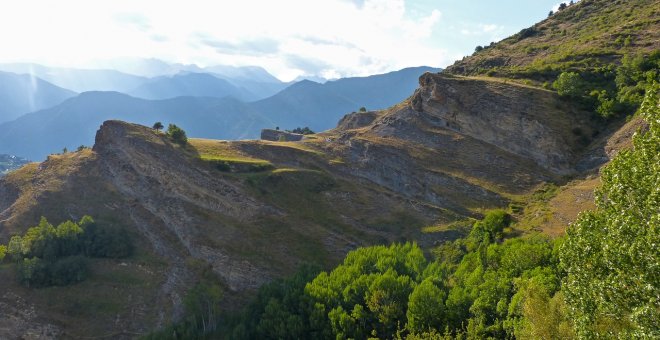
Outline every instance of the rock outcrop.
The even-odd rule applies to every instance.
[[[420,79],[420,86],[411,99],[411,106],[414,110],[425,114],[439,125],[498,147],[510,152],[533,160],[542,167],[560,174],[572,173],[575,160],[578,152],[585,147],[584,136],[591,136],[595,131],[589,113],[580,111],[565,104],[554,93],[540,89],[498,81],[488,81],[426,73]],[[579,135],[573,131],[580,131]]]

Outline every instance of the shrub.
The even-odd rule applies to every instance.
[[[316,133],[308,127],[304,127],[304,128],[297,127],[290,132],[295,133],[301,134],[305,135],[314,134]]]
[[[186,133],[185,131],[174,124],[169,124],[166,134],[174,143],[184,146],[187,144],[187,138]]]
[[[573,98],[577,98],[581,97],[584,93],[584,82],[578,73],[572,72],[562,72],[552,86],[556,89],[559,95]]]

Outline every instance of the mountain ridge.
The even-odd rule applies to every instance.
[[[56,105],[67,99],[76,95],[75,92],[62,88],[36,77],[5,72],[0,72],[0,101],[3,103],[0,107],[0,123],[12,120],[19,117],[23,114]]]
[[[272,128],[278,126],[291,129],[301,126],[307,126],[317,131],[333,127],[344,114],[365,105],[374,105],[369,108],[385,108],[409,96],[417,85],[418,72],[428,68],[413,68],[372,78],[368,77],[348,78],[345,82],[352,93],[349,98],[337,90],[342,84],[305,82],[296,84],[269,98],[254,103],[245,103],[229,98],[178,97],[159,100],[145,100],[116,92],[90,91],[57,106],[23,116],[14,121],[0,124],[0,152],[19,155],[36,160],[44,159],[50,153],[59,152],[65,147],[71,151],[81,145],[89,145],[93,142],[95,129],[105,120],[120,119],[147,125],[160,121],[166,124],[174,123],[185,129],[191,137],[230,139],[258,138],[261,128]],[[383,93],[379,88],[375,91],[368,86],[375,82],[382,82]],[[384,99],[368,99],[383,95]],[[315,96],[307,95],[311,91]]]

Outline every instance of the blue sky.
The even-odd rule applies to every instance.
[[[444,67],[465,55],[471,54],[475,46],[497,41],[546,17],[549,11],[558,4],[559,0],[479,0],[251,0],[229,1],[197,0],[177,1],[151,0],[118,0],[106,1],[84,0],[23,0],[0,2],[0,62],[35,62],[54,66],[87,67],[109,65],[110,59],[130,57],[163,59],[170,62],[195,63],[201,66],[220,64],[239,66],[246,65],[260,65],[284,81],[303,75],[331,78],[374,74],[420,65]]]

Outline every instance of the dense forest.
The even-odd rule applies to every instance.
[[[538,234],[504,238],[503,230],[512,222],[508,213],[502,210],[491,211],[473,225],[469,236],[431,248],[427,253],[414,243],[397,244],[360,248],[349,253],[341,264],[327,273],[313,266],[305,266],[293,277],[273,282],[262,287],[253,301],[238,314],[221,315],[213,305],[221,301],[219,288],[211,279],[200,283],[186,297],[187,316],[183,321],[148,337],[153,339],[170,338],[290,339],[364,339],[369,338],[446,339],[505,338],[537,339],[604,338],[660,338],[658,299],[660,288],[658,248],[660,217],[660,110],[658,98],[659,87],[656,83],[648,88],[639,113],[647,122],[648,130],[635,134],[632,150],[623,151],[602,170],[602,185],[596,192],[596,210],[583,212],[568,229],[565,236],[554,239]]]

